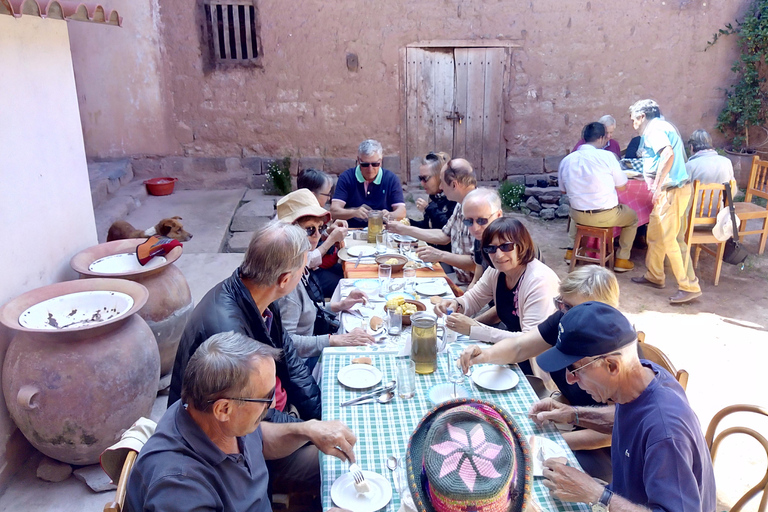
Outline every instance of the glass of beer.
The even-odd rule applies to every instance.
[[[423,312],[419,312],[412,315],[411,322],[412,326],[411,339],[411,359],[415,364],[416,373],[423,374],[429,374],[435,372],[437,365],[437,353],[442,346],[438,347],[438,338],[437,331],[443,327],[437,327],[437,319],[435,315]]]
[[[376,244],[376,235],[383,231],[383,211],[374,210],[368,213],[368,233],[367,242],[370,244]]]

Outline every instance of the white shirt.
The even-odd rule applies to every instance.
[[[622,171],[614,154],[608,151],[596,148],[589,144],[584,144],[561,161],[558,172],[558,179],[560,190],[568,194],[571,207],[581,211],[610,209],[615,207],[619,204],[616,188],[626,185],[628,178]]]

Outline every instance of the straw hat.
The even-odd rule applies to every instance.
[[[529,499],[532,482],[530,449],[520,428],[506,411],[491,403],[474,399],[459,399],[442,403],[428,413],[420,422],[410,439],[406,456],[409,487],[417,510],[429,512],[457,512],[469,510],[483,512],[523,511]]]
[[[287,223],[293,223],[298,219],[306,216],[319,217],[330,219],[330,212],[321,207],[316,197],[307,189],[299,189],[288,194],[282,198],[277,203],[277,214],[279,221]]]

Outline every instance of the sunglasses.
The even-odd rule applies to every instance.
[[[503,251],[501,252],[507,253],[511,252],[516,248],[516,244],[511,242],[507,242],[499,245],[498,246],[494,245],[483,246],[482,250],[486,254],[496,254],[497,249]]]
[[[435,161],[439,160],[439,159],[438,155],[433,152],[429,152],[426,156],[425,159],[431,161]]]
[[[362,168],[367,168],[373,166],[371,167],[377,168],[381,166],[383,162],[371,162],[373,163],[365,162],[361,162],[357,165]]]
[[[577,377],[577,373],[587,367],[598,361],[610,356],[620,355],[620,352],[615,352],[613,353],[599,356],[584,365],[577,368],[574,368],[572,364],[566,367],[566,371],[569,372],[572,377]]]
[[[491,219],[485,218],[466,218],[463,220],[463,224],[468,227],[470,227],[475,223],[479,226],[484,226],[488,224],[490,220]]]
[[[231,397],[221,397],[217,399],[210,400],[206,403],[211,404],[217,401],[223,399],[228,400],[232,400],[244,402],[259,403],[271,404],[274,398],[276,392],[276,388],[273,388],[271,392],[269,397],[265,398],[253,398]]]
[[[570,309],[574,306],[570,304],[566,302],[565,302],[561,296],[558,296],[553,298],[554,305],[555,305],[558,310],[564,313],[570,310]]]
[[[433,177],[431,176],[425,176],[419,175],[418,179],[419,179],[420,182],[425,183],[431,179]]]
[[[307,227],[305,229],[307,236],[311,236],[315,235],[316,231],[318,233],[323,233],[327,228],[327,224],[323,224],[322,226],[318,227],[313,226]]]

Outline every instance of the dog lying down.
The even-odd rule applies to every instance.
[[[159,235],[168,237],[176,240],[180,242],[185,242],[191,239],[193,235],[185,231],[181,222],[182,218],[178,216],[173,216],[175,217],[163,219],[155,226],[146,230],[138,230],[126,221],[116,221],[110,226],[107,237],[107,241],[110,241],[133,238],[147,238],[154,235]]]

